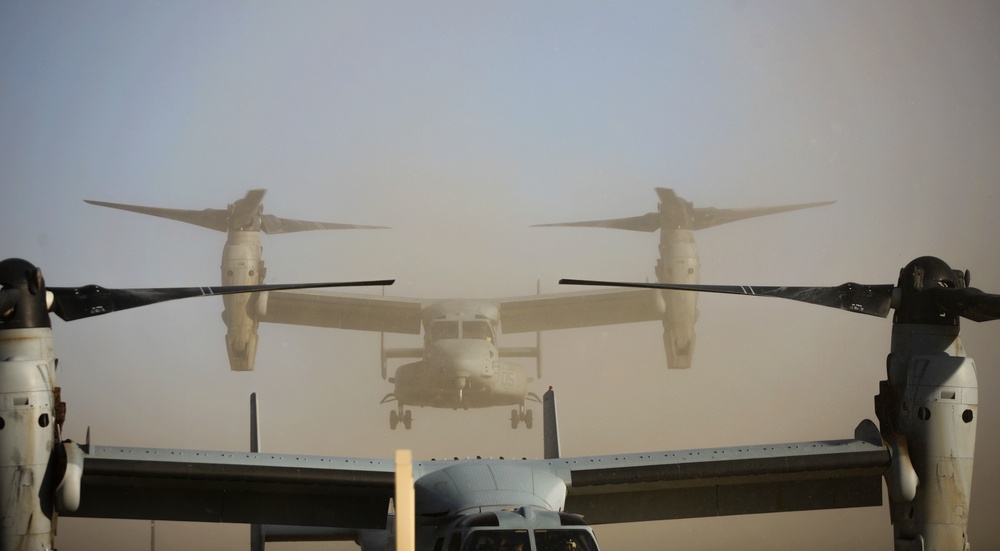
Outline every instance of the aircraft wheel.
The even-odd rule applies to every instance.
[[[399,416],[396,410],[394,409],[390,411],[389,418],[389,424],[391,430],[395,430],[398,424],[399,420]]]
[[[402,422],[406,430],[410,430],[412,423],[412,411],[407,409],[402,416]]]
[[[533,425],[533,415],[532,410],[527,410],[524,414],[524,418],[523,420],[525,424],[526,429],[531,429]]]
[[[518,411],[519,410],[513,409],[511,412],[510,420],[512,429],[517,429],[519,424],[520,418]]]

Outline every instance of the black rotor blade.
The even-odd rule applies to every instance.
[[[868,285],[853,283],[846,283],[836,287],[795,287],[759,286],[694,285],[659,283],[638,283],[567,279],[560,279],[559,284],[592,285],[706,292],[717,293],[777,297],[881,317],[887,317],[889,311],[894,285]]]
[[[938,287],[926,289],[933,295],[938,307],[947,312],[956,315],[978,322],[1000,319],[1000,295],[986,293],[976,288],[952,288]]]
[[[62,319],[69,321],[157,303],[189,297],[222,295],[251,292],[358,286],[378,286],[391,285],[395,280],[389,280],[266,285],[228,286],[173,288],[114,289],[91,285],[76,288],[60,287],[49,287],[55,298],[53,311]]]

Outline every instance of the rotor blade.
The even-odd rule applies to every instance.
[[[559,284],[594,285],[624,287],[707,292],[716,293],[777,297],[881,317],[887,317],[894,286],[890,284],[884,285],[868,285],[853,283],[846,283],[836,287],[796,287],[760,286],[691,285],[659,283],[638,283],[567,279],[560,279]]]
[[[195,210],[160,208],[121,204],[88,200],[84,201],[90,204],[165,218],[188,223],[214,230],[224,232],[228,232],[228,214],[227,210],[213,209]]]
[[[1000,295],[987,293],[975,288],[950,288],[939,287],[926,289],[933,294],[938,307],[952,314],[958,315],[977,322],[988,321],[1000,319]]]
[[[377,226],[304,221],[277,217],[273,215],[261,215],[261,230],[267,234],[276,234],[296,232],[318,230],[359,229],[388,229],[387,227]]]
[[[0,315],[3,314],[15,306],[16,306],[20,298],[21,294],[20,290],[12,288],[10,289],[3,289],[0,293]]]
[[[183,298],[252,292],[356,286],[376,286],[391,285],[395,280],[373,280],[367,281],[264,285],[228,286],[173,288],[119,289],[109,289],[94,285],[75,288],[61,287],[48,287],[55,297],[53,312],[67,321]]]
[[[648,213],[641,216],[613,219],[589,221],[545,224],[536,224],[531,227],[598,227],[636,231],[651,232],[658,231],[661,226],[658,213]]]
[[[812,208],[829,205],[837,201],[816,202],[767,207],[731,209],[705,208],[694,208],[694,229],[697,230],[745,219],[803,209]]]

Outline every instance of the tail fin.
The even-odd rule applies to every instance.
[[[250,451],[253,453],[260,453],[260,448],[258,406],[256,393],[250,394]],[[250,547],[251,551],[264,551],[265,547],[265,539],[266,531],[264,526],[259,524],[252,524],[250,535]]]
[[[555,459],[560,457],[560,447],[554,390],[550,386],[548,390],[543,396],[543,422],[544,456],[545,459]]]

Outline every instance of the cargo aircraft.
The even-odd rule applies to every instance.
[[[382,397],[381,404],[395,403],[389,413],[389,427],[411,429],[413,420],[411,407],[462,409],[511,406],[510,427],[533,427],[533,414],[525,402],[539,402],[538,396],[529,390],[530,377],[523,366],[508,360],[512,358],[535,358],[537,378],[541,376],[540,331],[658,320],[665,319],[664,308],[657,291],[636,290],[628,291],[596,291],[491,299],[422,299],[354,294],[314,293],[262,293],[226,296],[223,319],[227,327],[226,343],[232,371],[254,370],[259,322],[264,322],[381,332],[381,377],[393,384],[393,391]],[[375,229],[380,227],[297,221],[263,214],[262,200],[265,190],[253,190],[226,209],[186,210],[86,201],[91,204],[172,219],[226,232],[228,236],[222,257],[222,284],[263,284],[265,272],[259,233],[351,228]],[[423,347],[385,348],[385,332],[423,336]],[[536,332],[536,346],[498,346],[501,334]],[[398,366],[389,377],[389,360],[415,360]]]
[[[887,374],[875,403],[880,427],[865,419],[848,439],[564,458],[559,451],[553,394],[546,394],[544,454],[542,459],[487,459],[411,461],[402,453],[396,459],[308,456],[260,452],[259,441],[252,436],[251,451],[209,451],[101,446],[62,439],[60,421],[65,411],[56,382],[50,309],[67,321],[184,296],[161,291],[135,293],[94,287],[47,288],[39,270],[22,259],[0,262],[0,376],[4,382],[0,422],[0,551],[52,550],[55,516],[244,523],[250,525],[254,550],[270,541],[353,539],[366,551],[393,549],[401,539],[421,550],[597,550],[593,527],[608,523],[881,505],[883,477],[888,488],[896,550],[965,551],[978,401],[975,367],[959,340],[959,316],[982,322],[1000,318],[1000,296],[968,287],[969,277],[935,258],[922,256],[902,269],[896,285],[845,284],[838,287],[671,286],[670,290],[696,290],[783,297],[882,317],[895,308]],[[199,288],[187,295],[220,293],[219,289]],[[392,502],[400,517],[388,514]]]

